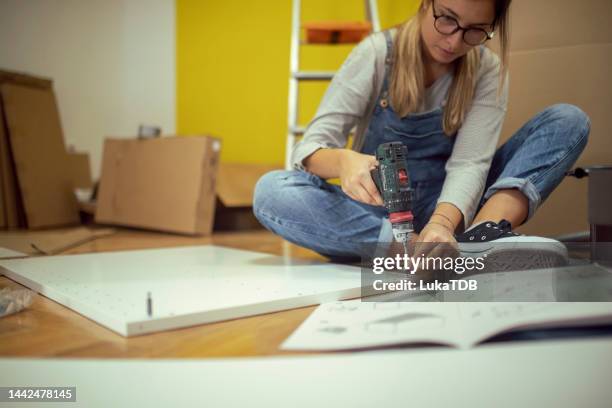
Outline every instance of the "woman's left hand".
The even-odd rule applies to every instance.
[[[429,222],[423,229],[418,236],[418,240],[415,245],[415,251],[414,256],[437,257],[456,255],[458,244],[450,228],[436,222]]]

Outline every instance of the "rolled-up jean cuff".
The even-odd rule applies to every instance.
[[[530,180],[517,178],[508,177],[499,180],[489,187],[484,196],[485,201],[489,199],[496,191],[507,189],[517,189],[523,193],[527,197],[529,204],[528,215],[524,223],[531,219],[540,204],[541,197],[535,186]]]

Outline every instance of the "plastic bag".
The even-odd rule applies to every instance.
[[[0,290],[0,317],[2,317],[16,313],[30,306],[33,299],[33,292],[26,289],[18,289],[4,288]]]

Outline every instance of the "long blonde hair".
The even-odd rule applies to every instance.
[[[418,111],[422,103],[425,91],[424,66],[422,52],[421,23],[433,0],[423,0],[417,15],[400,26],[394,42],[389,96],[391,105],[396,112],[402,117]],[[467,54],[454,62],[454,78],[449,90],[448,99],[444,110],[443,127],[445,134],[449,136],[454,135],[462,125],[466,115],[472,104],[480,62],[480,47],[473,47]],[[495,26],[500,45],[500,65],[499,96],[503,88],[507,72],[509,48],[509,15],[508,10],[511,0],[495,0]]]

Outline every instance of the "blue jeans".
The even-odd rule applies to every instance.
[[[342,192],[339,186],[330,184],[315,175],[300,171],[274,171],[263,176],[256,185],[254,199],[254,214],[267,229],[295,244],[311,249],[323,255],[335,258],[348,258],[364,256],[364,244],[393,241],[386,211],[383,207],[375,207],[355,201]],[[507,189],[518,189],[527,197],[529,204],[528,220],[562,180],[565,174],[574,164],[586,146],[590,127],[590,120],[578,107],[561,104],[550,107],[534,117],[496,151],[492,162],[479,208],[497,191]],[[437,178],[420,191],[417,187],[414,207],[419,209],[415,214],[415,231],[420,232],[431,216],[442,188],[443,179]]]

